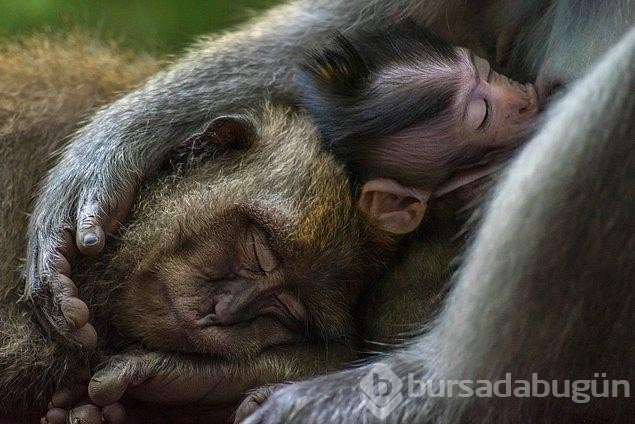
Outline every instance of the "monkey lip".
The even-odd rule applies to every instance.
[[[203,307],[197,310],[200,317],[194,321],[201,327],[215,326],[219,327],[244,326],[260,317],[271,316],[290,328],[302,327],[307,320],[307,312],[301,302],[293,296],[285,292],[274,291],[268,294],[263,294],[247,302],[242,302],[237,299],[224,299],[219,297],[213,299]],[[231,303],[232,307],[227,307],[227,300]]]
[[[292,295],[277,290],[260,296],[248,302],[240,303],[237,298],[208,298],[208,302],[204,303],[199,300],[199,307],[187,309],[186,313],[177,314],[181,331],[187,341],[187,346],[180,346],[181,350],[217,355],[224,357],[244,357],[251,356],[269,347],[282,344],[296,343],[302,338],[307,316],[304,306]]]
[[[301,329],[290,329],[289,324],[272,313],[267,313],[229,324],[218,324],[216,315],[210,314],[197,320],[182,320],[184,333],[189,346],[180,346],[178,350],[193,352],[200,354],[210,354],[229,358],[250,357],[267,348],[278,345],[295,343],[301,340],[302,334]]]

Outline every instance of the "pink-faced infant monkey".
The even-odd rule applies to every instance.
[[[348,170],[363,186],[359,206],[378,220],[383,228],[395,233],[407,233],[417,227],[424,216],[428,200],[454,190],[491,173],[499,167],[531,132],[538,112],[538,97],[532,84],[521,84],[495,72],[488,62],[466,49],[453,46],[428,29],[406,20],[380,32],[336,36],[330,46],[319,52],[312,52],[301,68],[298,79],[303,93],[303,104],[320,130],[327,148],[346,163]]]

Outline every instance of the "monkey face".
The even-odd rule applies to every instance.
[[[465,51],[462,54],[467,54],[473,66],[473,70],[470,76],[474,82],[469,85],[469,90],[464,100],[463,124],[465,137],[475,143],[494,146],[505,145],[528,135],[533,126],[539,104],[536,90],[532,84],[521,84],[509,78],[494,71],[486,60]]]
[[[234,121],[208,132],[216,136],[239,130],[241,138],[250,133],[250,147],[224,153],[190,168],[177,178],[169,177],[145,190],[136,206],[132,222],[125,230],[109,271],[121,276],[122,282],[115,297],[119,303],[114,319],[118,331],[150,348],[210,354],[231,358],[250,357],[271,346],[295,343],[311,338],[347,338],[352,332],[352,309],[365,283],[392,251],[392,240],[368,227],[355,208],[345,173],[329,154],[322,152],[312,126],[306,120],[289,117],[287,111],[270,111],[252,122],[248,132]]]
[[[347,164],[348,169],[361,181],[366,182],[376,179],[391,179],[408,188],[426,192],[425,197],[442,195],[471,183],[499,168],[533,129],[538,109],[538,97],[532,84],[521,84],[493,71],[487,61],[472,54],[469,50],[451,45],[428,29],[406,19],[378,34],[364,34],[334,37],[333,44],[320,52],[311,53],[300,71],[298,79],[303,92],[303,103],[318,126],[328,147]]]
[[[301,339],[308,320],[306,308],[287,281],[286,264],[280,259],[281,253],[270,240],[281,240],[286,236],[277,232],[272,235],[260,222],[253,220],[245,206],[240,204],[208,215],[207,229],[200,233],[190,233],[177,239],[176,243],[147,257],[149,263],[127,281],[122,291],[123,302],[137,309],[136,313],[121,314],[121,324],[151,347],[213,354],[221,356],[252,356],[267,346],[294,343]],[[176,217],[182,228],[194,225],[183,217]],[[138,320],[141,315],[156,318]]]

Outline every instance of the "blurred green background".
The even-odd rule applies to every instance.
[[[0,0],[0,36],[29,34],[47,29],[87,28],[90,34],[106,39],[113,39],[128,47],[138,50],[160,53],[176,53],[189,44],[196,35],[222,30],[248,18],[254,13],[280,2],[275,0],[103,0]]]

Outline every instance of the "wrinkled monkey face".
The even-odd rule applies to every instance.
[[[287,117],[288,112],[269,111],[246,131],[239,129],[245,123],[225,119],[223,126],[204,133],[216,137],[235,131],[253,138],[244,149],[220,153],[203,162],[197,162],[177,178],[167,178],[141,195],[131,224],[125,229],[120,248],[112,262],[113,273],[123,274],[120,291],[115,295],[120,304],[113,320],[118,331],[132,340],[153,349],[209,354],[232,358],[252,357],[268,347],[302,342],[310,338],[343,339],[353,333],[352,310],[363,287],[392,252],[392,240],[370,228],[354,206],[345,172],[329,154],[321,151],[313,126],[305,119]]]
[[[461,79],[466,82],[456,93],[453,114],[457,123],[453,132],[459,159],[456,163],[456,170],[440,185],[436,187],[434,195],[438,197],[479,180],[496,171],[523,141],[527,139],[535,127],[539,106],[539,100],[534,84],[521,84],[494,71],[486,60],[474,55],[466,49],[457,49],[459,56],[464,64]],[[478,182],[473,187],[473,192],[478,192]]]
[[[463,130],[464,136],[473,142],[482,145],[503,146],[528,135],[532,128],[538,111],[538,96],[532,83],[521,84],[509,78],[494,71],[486,60],[472,54],[464,49],[460,49],[462,55],[468,59],[472,70],[467,72],[465,77],[470,83],[466,84],[466,89],[458,97],[459,106],[458,113],[462,114]]]
[[[164,249],[151,260],[153,265],[132,277],[123,293],[133,296],[127,301],[136,303],[148,314],[158,316],[158,327],[143,336],[147,342],[159,347],[183,351],[204,352],[223,356],[244,355],[251,356],[267,346],[297,342],[303,337],[308,318],[304,304],[297,295],[297,288],[288,283],[287,264],[280,259],[286,256],[284,247],[275,245],[275,241],[284,239],[285,235],[278,233],[272,237],[269,229],[251,217],[244,207],[239,206],[218,213],[210,218],[208,229],[198,229]],[[181,221],[180,226],[196,226],[186,220]]]

